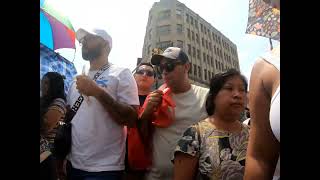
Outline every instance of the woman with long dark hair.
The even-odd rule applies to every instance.
[[[63,76],[58,73],[54,72],[47,72],[43,77],[41,81],[41,94],[40,101],[40,179],[52,179],[56,180],[56,172],[55,168],[54,159],[52,155],[52,148],[53,142],[55,135],[55,130],[60,120],[63,120],[66,112],[66,97],[64,91],[64,81]]]

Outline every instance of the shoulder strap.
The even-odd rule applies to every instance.
[[[81,94],[73,105],[71,109],[72,111],[71,115],[69,119],[70,119],[70,123],[76,113],[80,107],[84,99],[84,98]],[[94,76],[93,80],[96,81],[101,74],[111,66],[108,62],[107,64],[102,67]]]

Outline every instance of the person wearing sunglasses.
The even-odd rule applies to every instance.
[[[139,180],[144,179],[144,176],[148,169],[151,163],[150,153],[152,149],[148,149],[150,145],[151,137],[150,133],[147,132],[143,133],[146,136],[140,136],[143,134],[138,131],[145,131],[141,127],[141,125],[138,120],[135,127],[128,128],[127,145],[126,163],[126,167],[125,180]],[[148,94],[152,92],[152,87],[155,81],[155,73],[153,67],[150,63],[142,63],[138,65],[134,74],[137,85],[140,104],[139,113],[145,101],[148,95]]]
[[[161,54],[152,55],[151,64],[156,66],[161,73],[165,84],[159,88],[168,87],[172,93],[169,94],[172,98],[176,105],[174,109],[175,113],[174,121],[167,127],[161,127],[153,126],[152,143],[152,164],[150,169],[146,176],[147,180],[173,180],[173,164],[171,163],[171,159],[177,140],[181,137],[183,133],[189,126],[198,122],[198,121],[207,117],[205,106],[206,99],[209,89],[191,84],[189,81],[188,75],[191,65],[188,57],[184,51],[177,47],[169,47]],[[163,94],[159,90],[151,93],[148,103],[155,108],[159,107]],[[150,121],[142,121],[142,123],[150,123]]]

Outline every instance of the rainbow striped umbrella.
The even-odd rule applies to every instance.
[[[75,49],[75,32],[73,27],[71,23],[68,18],[64,16],[59,12],[52,8],[48,2],[44,0],[40,0],[40,43],[44,44],[45,45],[49,48],[53,50],[59,49],[62,48],[71,48]]]

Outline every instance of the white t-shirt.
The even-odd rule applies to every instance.
[[[201,87],[195,85],[191,85],[191,89],[185,93],[175,94],[171,95],[176,104],[175,111],[175,120],[172,125],[167,128],[156,128],[153,137],[153,163],[152,167],[150,171],[147,175],[147,180],[172,180],[173,176],[173,165],[170,159],[173,157],[173,153],[178,141],[181,137],[186,129],[193,124],[199,121],[204,119],[208,116],[205,107],[206,98],[209,91],[209,89]]]
[[[85,96],[83,101],[72,121],[72,144],[71,153],[67,156],[74,168],[90,172],[122,170],[124,169],[126,130],[125,126],[121,126],[111,119],[108,112],[103,107],[99,101],[95,98]],[[105,91],[117,101],[129,104],[130,105],[139,105],[138,92],[136,83],[129,69],[121,68],[112,65],[109,69],[105,70],[96,81]],[[72,83],[67,98],[68,103],[71,107],[79,96],[79,94],[76,88],[76,83]],[[89,71],[89,76],[92,80],[97,71]]]

